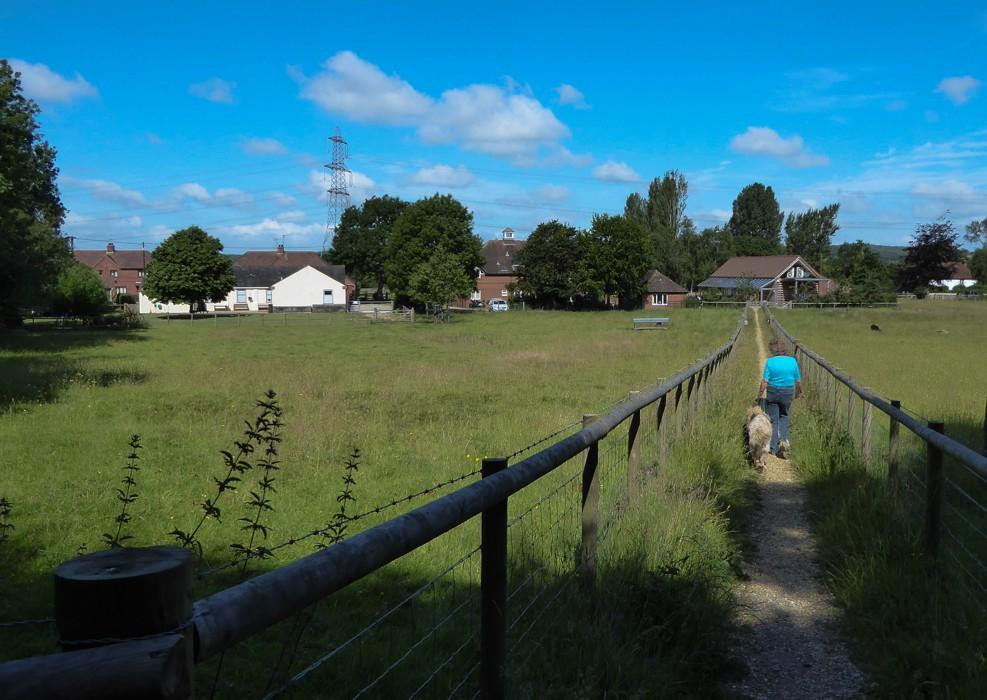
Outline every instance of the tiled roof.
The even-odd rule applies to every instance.
[[[946,264],[950,271],[948,279],[953,280],[972,280],[974,278],[967,264],[962,262],[955,262]]]
[[[485,261],[483,272],[487,275],[505,275],[515,274],[514,265],[516,265],[516,254],[525,245],[526,241],[510,239],[489,240],[484,246],[482,251]]]
[[[145,269],[152,256],[149,252],[141,250],[118,250],[112,253],[108,253],[104,250],[75,250],[74,255],[77,260],[93,268],[105,257],[110,258],[119,269]]]
[[[237,287],[267,288],[309,265],[341,283],[346,284],[345,266],[333,265],[325,262],[316,252],[304,252],[248,251],[238,258],[233,264]]]
[[[686,289],[656,270],[649,270],[647,281],[647,293],[687,293]]]
[[[772,279],[783,273],[799,257],[795,255],[778,255],[774,256],[738,256],[731,258],[712,273],[711,278],[728,277],[742,277],[767,278]]]

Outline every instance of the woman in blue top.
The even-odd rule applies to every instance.
[[[766,361],[758,396],[759,400],[766,398],[766,410],[772,422],[772,436],[770,446],[771,453],[785,459],[790,448],[788,440],[789,428],[789,410],[793,399],[801,397],[803,393],[799,368],[795,358],[787,355],[784,342],[776,338],[768,343],[773,356]]]

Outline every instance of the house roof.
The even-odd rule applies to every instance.
[[[345,266],[326,263],[316,252],[284,251],[248,251],[234,261],[233,266],[237,287],[267,288],[307,266],[311,267],[346,285]]]
[[[109,253],[105,250],[74,250],[74,256],[76,260],[91,267],[96,267],[104,258],[108,258],[120,269],[144,269],[151,258],[151,254],[143,250],[119,250]]]
[[[967,264],[962,262],[953,262],[947,264],[949,271],[949,275],[947,279],[954,280],[972,280],[974,278]]]
[[[750,277],[711,277],[699,284],[699,287],[709,288],[730,289],[739,287],[742,283],[747,284],[754,288],[760,288],[773,282],[775,278],[751,278]]]
[[[732,257],[712,273],[711,278],[726,277],[768,278],[772,279],[780,275],[800,257],[796,255],[776,255],[774,256],[740,256]]]
[[[485,260],[483,273],[487,275],[510,275],[515,274],[516,254],[525,245],[526,241],[510,239],[491,240],[484,244],[482,252]]]
[[[649,271],[647,279],[647,293],[677,293],[679,294],[687,293],[686,289],[653,268]]]

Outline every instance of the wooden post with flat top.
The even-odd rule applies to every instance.
[[[640,436],[641,418],[641,411],[637,410],[631,417],[628,429],[627,446],[627,486],[628,502],[633,503],[639,498],[641,486],[641,440]],[[641,393],[638,391],[630,391],[628,400],[633,400],[635,396]]]
[[[598,467],[598,441],[587,447],[582,476],[581,541],[578,566],[582,577],[586,583],[591,584],[595,581],[598,531],[599,482]],[[595,414],[587,414],[582,417],[583,428],[588,426],[598,418]]]

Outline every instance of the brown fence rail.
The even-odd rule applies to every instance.
[[[478,557],[479,601],[454,599],[450,612],[435,614],[418,639],[353,694],[360,697],[370,692],[389,698],[385,677],[424,643],[437,645],[452,624],[462,627],[466,640],[436,650],[429,660],[441,659],[433,670],[425,669],[411,697],[433,694],[429,684],[469,649],[479,652],[459,665],[461,679],[448,696],[466,688],[466,697],[501,698],[506,694],[506,671],[514,656],[508,641],[521,641],[573,579],[594,579],[600,545],[619,524],[620,513],[641,494],[645,458],[659,465],[671,440],[681,434],[710,392],[710,380],[730,355],[746,321],[743,317],[729,341],[689,367],[651,389],[632,393],[603,416],[584,416],[581,429],[565,437],[550,436],[511,455],[531,454],[509,467],[508,458],[484,459],[482,479],[329,547],[191,603],[191,572],[186,551],[172,548],[116,549],[81,558],[91,566],[77,575],[59,570],[66,583],[56,587],[56,620],[64,648],[94,647],[0,664],[0,698],[57,697],[191,697],[193,665],[219,657],[216,678],[227,650],[280,622],[311,615],[312,606],[444,536],[461,535],[467,551],[393,607],[373,619],[292,676],[287,670],[275,684],[252,686],[255,695],[274,698],[303,680],[309,673],[409,606],[422,591],[435,590],[449,571],[471,578]],[[546,525],[538,538],[554,538],[554,559],[526,568],[514,559],[537,545],[523,526],[533,521]],[[139,623],[108,601],[127,598],[136,580],[148,619]],[[96,630],[79,629],[67,636],[68,621],[77,623],[80,617],[98,619]],[[93,567],[108,572],[104,586],[92,587]],[[551,585],[536,593],[534,583],[550,578]],[[467,528],[479,514],[480,528]],[[153,578],[168,579],[157,588]],[[542,491],[530,493],[536,481]],[[476,616],[460,618],[474,608]]]
[[[782,326],[769,309],[764,307],[773,331],[792,347],[816,405],[832,415],[836,424],[854,440],[862,462],[869,470],[885,465],[889,486],[909,498],[923,521],[925,552],[930,558],[950,567],[987,616],[983,601],[987,592],[987,409],[985,415],[983,454],[948,435],[948,426],[941,420],[924,419],[910,411],[897,400],[886,399],[869,389],[861,386],[848,375],[805,346]],[[882,427],[874,425],[874,409],[888,417],[885,461],[877,459],[875,455],[885,447],[878,444]]]

